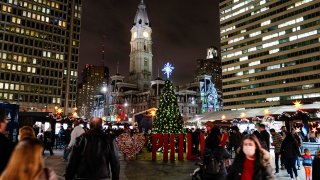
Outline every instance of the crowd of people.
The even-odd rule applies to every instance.
[[[202,168],[198,168],[192,175],[199,175],[203,179],[212,179],[213,176],[215,179],[242,180],[254,180],[258,179],[267,180],[275,179],[280,169],[286,171],[291,179],[298,179],[298,175],[297,170],[299,170],[301,165],[301,160],[304,168],[307,180],[316,179],[320,179],[320,171],[319,161],[320,150],[313,159],[308,149],[302,150],[302,140],[294,129],[291,129],[291,132],[287,131],[285,126],[282,127],[280,132],[276,132],[275,129],[270,129],[268,133],[264,124],[259,124],[256,129],[240,133],[239,128],[236,126],[231,127],[229,133],[227,128],[220,129],[217,127],[211,129],[205,140],[205,150],[204,152]],[[274,155],[275,171],[273,171],[271,162],[270,147],[274,146]],[[221,167],[218,173],[214,170],[213,164],[217,166],[214,161],[220,162],[219,166]],[[232,164],[229,163],[233,153],[235,157]],[[197,133],[191,137],[197,138]],[[193,150],[193,152],[200,152],[197,150]],[[197,130],[192,130],[192,132],[197,132]],[[192,142],[197,142],[197,140],[193,140]],[[193,145],[194,149],[198,147]],[[280,167],[279,164],[279,158],[280,160]]]
[[[78,179],[106,179],[111,177],[112,180],[119,180],[120,166],[118,152],[114,146],[114,137],[102,130],[102,119],[95,117],[90,120],[90,130],[85,131],[76,121],[75,126],[70,135],[70,141],[66,144],[65,149],[64,158],[67,159],[69,157],[65,173],[65,179],[69,180]],[[48,149],[51,155],[53,154],[52,150],[53,136],[49,127],[48,130],[41,135],[37,137],[34,128],[28,126],[24,126],[19,129],[18,143],[16,144],[9,140],[6,134],[7,122],[8,124],[7,115],[4,109],[0,109],[0,180],[58,180],[56,173],[52,169],[45,167],[43,155],[45,149]]]
[[[302,149],[302,141],[298,134],[292,128],[291,132],[287,131],[285,127],[281,127],[281,132],[277,132],[273,129],[267,130],[264,124],[260,124],[255,130],[250,130],[240,133],[239,129],[236,125],[229,129],[216,127],[211,128],[207,133],[205,141],[205,149],[203,153],[202,162],[197,172],[202,179],[233,180],[274,180],[279,170],[286,170],[291,179],[298,178],[297,170],[303,165],[307,180],[312,180],[320,179],[320,150],[313,158],[308,149]],[[59,135],[60,141],[64,148],[64,153],[63,158],[68,161],[65,173],[65,179],[69,180],[78,179],[106,179],[111,177],[112,180],[119,179],[120,170],[119,153],[115,145],[116,133],[111,128],[103,129],[102,124],[102,119],[96,117],[91,119],[89,123],[91,129],[85,129],[80,126],[80,122],[75,120],[73,129],[69,128],[60,130]],[[13,179],[22,180],[57,180],[57,175],[53,170],[45,166],[43,157],[45,149],[49,151],[52,156],[53,138],[54,138],[50,127],[44,133],[38,132],[38,136],[36,136],[37,129],[29,126],[24,126],[19,129],[18,143],[15,144],[10,141],[5,134],[8,121],[4,110],[0,108],[0,180],[9,180]],[[192,140],[193,148],[192,153],[196,154],[200,154],[199,148],[199,137],[201,130],[195,128],[192,132]],[[270,151],[270,146],[274,147],[275,170],[273,172]],[[233,159],[232,164],[230,159]]]

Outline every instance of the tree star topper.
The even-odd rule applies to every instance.
[[[171,75],[174,68],[169,62],[167,62],[162,70],[167,77],[168,80],[170,75]]]

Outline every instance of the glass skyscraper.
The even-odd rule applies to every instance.
[[[0,3],[0,73],[0,101],[20,104],[20,111],[54,111],[55,106],[63,108],[65,114],[70,113],[72,108],[76,107],[76,94],[77,88],[80,35],[81,0],[2,0]]]
[[[320,4],[319,0],[242,0],[220,0],[221,55],[222,60],[223,92],[224,109],[239,109],[246,108],[265,107],[289,104],[297,100],[302,101],[303,104],[315,102],[320,100]]]

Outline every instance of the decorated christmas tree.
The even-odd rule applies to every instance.
[[[177,98],[175,94],[174,95],[174,90],[172,82],[170,80],[166,80],[164,88],[161,95],[160,96],[160,102],[159,106],[153,125],[152,132],[155,133],[175,133],[173,134],[183,133],[182,121],[182,117],[180,113],[177,101]]]

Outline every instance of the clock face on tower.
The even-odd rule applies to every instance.
[[[146,39],[147,38],[149,37],[149,33],[145,31],[144,30],[143,35]]]
[[[133,35],[133,39],[137,38],[137,32],[134,32]]]

